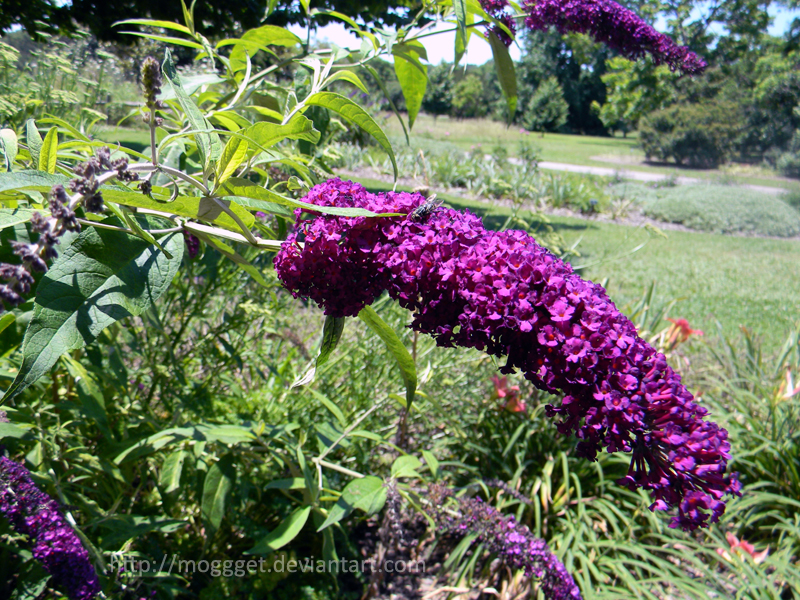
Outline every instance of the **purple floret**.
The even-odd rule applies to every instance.
[[[432,335],[439,346],[474,348],[508,358],[503,373],[519,370],[540,389],[565,394],[559,407],[548,406],[548,414],[560,416],[559,431],[577,434],[579,454],[594,461],[600,449],[632,453],[631,466],[621,484],[648,489],[654,498],[651,510],[678,508],[670,526],[692,529],[717,521],[726,508],[722,496],[741,491],[736,475],[725,476],[730,447],[725,430],[704,419],[708,410],[698,405],[663,356],[638,336],[634,325],[615,308],[602,286],[581,279],[572,269],[521,231],[488,232],[474,214],[440,208],[424,221],[400,217],[384,218],[323,216],[298,222],[297,231],[288,237],[275,261],[278,276],[295,297],[309,297],[322,306],[326,314],[337,317],[354,316],[384,291],[414,313],[413,330]],[[393,212],[409,214],[426,200],[419,194],[401,193],[371,194],[358,184],[333,179],[312,189],[305,201],[322,206],[357,207],[380,213]]]
[[[672,39],[654,29],[632,11],[610,0],[525,0],[523,7],[528,14],[526,25],[533,30],[545,30],[552,25],[561,33],[585,33],[633,60],[641,58],[646,54],[650,54],[656,64],[668,64],[672,70],[679,70],[687,74],[701,73],[707,65],[704,61],[686,47],[677,45]]]
[[[450,490],[440,485],[434,485],[429,495],[430,512],[441,531],[461,536],[474,533],[487,549],[503,558],[510,567],[524,570],[526,575],[537,579],[544,597],[548,600],[580,600],[582,596],[570,573],[551,551],[545,541],[534,536],[526,526],[517,522],[513,516],[505,516],[493,507],[476,498],[454,498],[457,504],[455,510],[446,508],[446,499],[453,497]]]
[[[5,457],[0,457],[0,511],[9,521],[16,532],[28,537],[33,546],[32,554],[52,577],[55,584],[63,588],[71,600],[91,600],[100,592],[99,580],[86,550],[73,529],[66,521],[56,501],[35,486],[28,471],[21,465]]]

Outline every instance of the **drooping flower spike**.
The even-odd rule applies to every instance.
[[[670,37],[657,31],[634,12],[611,0],[525,0],[523,6],[527,15],[525,22],[531,30],[545,30],[552,25],[561,33],[584,33],[616,50],[626,57],[633,60],[641,58],[647,54],[651,55],[656,64],[668,64],[672,70],[679,70],[687,74],[701,73],[707,65],[704,61],[686,47],[677,45]]]
[[[559,431],[577,434],[579,453],[593,461],[600,449],[632,453],[629,473],[620,483],[649,490],[654,498],[651,510],[678,508],[670,526],[691,529],[716,521],[725,509],[724,494],[739,494],[740,486],[736,476],[725,475],[730,447],[725,430],[703,419],[708,412],[696,402],[662,355],[638,337],[635,326],[617,310],[602,287],[580,278],[572,269],[521,231],[488,232],[474,214],[441,208],[425,219],[321,216],[298,221],[297,230],[287,238],[275,260],[277,275],[294,296],[309,297],[322,306],[327,316],[353,316],[385,291],[414,314],[412,329],[432,335],[440,346],[476,348],[507,359],[503,373],[519,370],[541,390],[565,393],[560,406],[548,406],[548,414],[560,417]],[[421,195],[405,193],[371,194],[358,184],[333,179],[312,189],[304,201],[321,206],[358,207],[381,213],[391,212],[409,214],[426,201]]]
[[[62,587],[71,600],[89,600],[96,597],[100,590],[99,580],[86,550],[75,532],[65,519],[56,501],[38,489],[31,479],[28,471],[21,465],[5,457],[0,457],[0,511],[9,521],[16,532],[29,538],[33,556],[51,576],[55,585]]]
[[[551,551],[545,541],[535,537],[525,525],[517,522],[513,515],[506,516],[479,498],[455,498],[451,490],[437,483],[431,489],[428,495],[430,514],[441,531],[463,537],[469,534],[475,534],[488,550],[501,558],[512,568],[524,570],[527,576],[536,578],[546,600],[581,600],[580,590],[565,567]],[[452,499],[448,506],[448,498]]]

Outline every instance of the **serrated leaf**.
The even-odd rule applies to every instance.
[[[369,516],[376,514],[383,508],[386,500],[386,489],[381,479],[374,476],[368,476],[350,482],[344,489],[340,498],[330,510],[327,518],[317,531],[321,531],[345,518],[356,509],[362,510]]]
[[[125,317],[139,315],[161,296],[170,284],[180,264],[184,249],[183,237],[179,232],[160,237],[159,242],[174,256],[171,260],[155,247],[138,238],[123,232],[87,227],[58,257],[37,287],[33,316],[25,334],[22,347],[23,361],[16,378],[6,393],[6,401],[16,396],[49,371],[63,353],[80,348],[93,341],[107,326]]]
[[[167,494],[171,494],[177,491],[180,487],[180,482],[184,463],[189,454],[183,450],[179,450],[169,455],[165,460],[162,466],[159,478],[159,482],[163,489],[163,493]]]
[[[345,318],[339,318],[330,316],[326,316],[324,323],[319,352],[314,362],[303,375],[292,384],[291,389],[301,386],[307,385],[313,382],[317,368],[323,365],[327,360],[336,347],[342,335],[345,323]]]
[[[227,498],[234,484],[236,473],[233,455],[227,454],[209,468],[204,481],[201,509],[204,522],[215,531],[219,528],[226,511]]]
[[[397,44],[393,47],[394,63],[395,72],[406,102],[409,122],[409,127],[413,130],[413,125],[421,106],[427,85],[427,67],[419,61],[419,53],[418,46],[423,48],[421,43],[416,41],[403,44]]]
[[[227,143],[218,162],[216,184],[222,183],[232,176],[244,160],[247,154],[249,144],[244,140],[238,137],[231,137]]]
[[[421,461],[416,457],[409,455],[404,455],[397,458],[393,464],[391,470],[391,474],[393,478],[408,477],[414,477],[419,478],[420,476],[417,471],[422,465]]]
[[[384,342],[396,361],[401,373],[406,389],[406,396],[407,408],[410,409],[416,392],[417,378],[415,365],[412,357],[395,332],[369,305],[360,310],[358,317],[368,325]]]
[[[495,33],[490,31],[486,33],[493,53],[494,62],[501,88],[506,99],[509,112],[509,124],[516,111],[517,99],[517,83],[514,64],[509,54],[508,49],[500,40]]]
[[[34,168],[38,168],[41,148],[43,143],[43,141],[36,125],[34,119],[29,119],[26,123],[26,140],[32,161],[32,165]]]
[[[284,546],[293,540],[300,532],[305,525],[311,510],[311,506],[304,506],[296,510],[273,531],[262,539],[252,548],[244,554],[268,554]]]
[[[48,132],[45,137],[41,147],[39,156],[38,169],[51,174],[55,173],[58,145],[58,127],[53,126]]]
[[[3,128],[5,129],[0,129],[0,151],[2,151],[7,171],[10,171],[18,153],[18,140],[15,132],[11,129]]]
[[[305,104],[311,106],[320,106],[333,111],[362,128],[376,140],[387,153],[392,161],[395,180],[399,174],[395,156],[390,142],[386,135],[380,127],[367,112],[350,99],[332,92],[318,92],[306,99]]]
[[[222,145],[218,134],[212,131],[212,127],[193,100],[182,87],[181,81],[168,48],[165,52],[165,59],[162,65],[162,71],[189,121],[192,129],[198,131],[195,136],[203,164],[207,166],[210,162],[215,161],[220,157],[222,150]]]
[[[235,46],[230,55],[229,62],[231,71],[235,73],[246,68],[246,52],[250,49],[250,55],[255,56],[254,48],[269,51],[267,47],[271,45],[275,46],[292,47],[302,43],[299,37],[282,27],[271,25],[264,26],[249,30],[238,40],[225,41],[225,45],[235,44]],[[218,48],[224,44],[217,44]]]

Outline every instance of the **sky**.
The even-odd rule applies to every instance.
[[[429,64],[438,64],[443,61],[452,62],[454,58],[454,41],[455,35],[450,24],[441,24],[436,28],[440,33],[422,40],[426,48]],[[360,41],[358,37],[348,32],[344,25],[332,24],[318,29],[314,38],[321,42],[327,41],[346,48],[360,48]],[[473,34],[470,38],[466,58],[466,63],[479,65],[491,60],[492,56],[490,47],[480,34]],[[788,28],[794,18],[800,17],[800,9],[790,10],[782,8],[778,9],[771,7],[769,11],[773,18],[773,23],[768,30],[771,35],[782,35]],[[520,48],[515,44],[509,48],[511,58],[516,61],[520,58]],[[306,37],[306,29],[301,26],[289,26],[291,30],[302,38]]]

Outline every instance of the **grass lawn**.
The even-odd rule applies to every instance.
[[[547,133],[543,136],[537,133],[522,133],[518,127],[505,127],[503,123],[486,119],[473,119],[459,120],[441,117],[435,120],[427,115],[419,115],[410,136],[411,145],[415,148],[434,149],[438,143],[443,144],[442,150],[451,145],[465,151],[479,145],[490,155],[494,146],[504,146],[511,157],[517,154],[520,143],[524,141],[540,149],[540,160],[624,170],[669,174],[702,179],[768,186],[796,190],[800,190],[800,182],[772,177],[773,173],[763,167],[736,165],[715,170],[705,170],[637,164],[645,156],[638,147],[635,135],[627,138],[585,136]],[[405,145],[405,139],[397,118],[389,114],[381,124],[396,146]],[[601,156],[608,160],[596,160]]]
[[[607,288],[613,300],[621,307],[638,302],[649,283],[657,281],[656,296],[659,302],[666,303],[674,299],[681,299],[670,313],[673,318],[686,318],[692,326],[713,335],[718,321],[726,335],[736,336],[741,325],[760,335],[767,353],[777,351],[791,328],[800,323],[800,277],[797,272],[800,261],[800,242],[793,240],[779,240],[672,231],[667,232],[667,239],[651,234],[642,228],[564,217],[551,217],[552,224],[568,243],[581,239],[578,248],[582,255],[572,261],[575,266],[583,266],[582,275],[594,281],[608,279]],[[483,216],[487,226],[497,226],[507,212],[505,208],[440,194],[447,204],[455,208],[468,208]],[[375,180],[361,180],[362,184],[374,191],[390,189],[389,185]],[[647,242],[643,248],[630,255],[631,250],[643,242]]]

